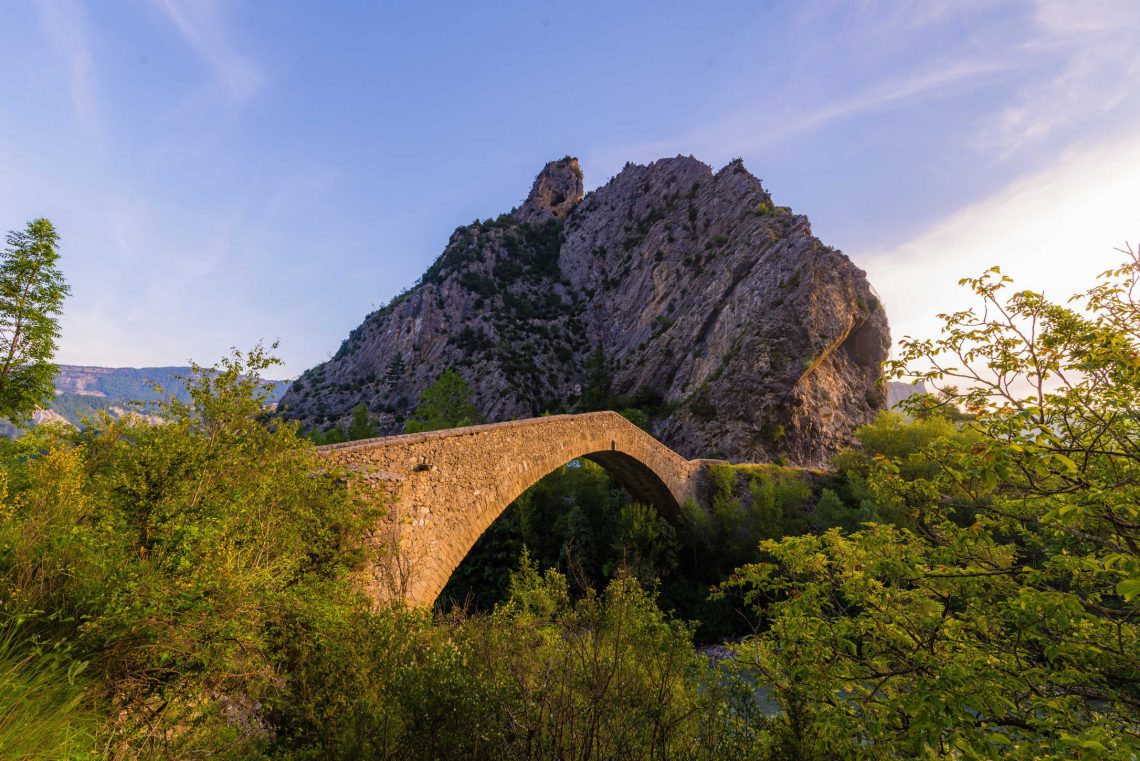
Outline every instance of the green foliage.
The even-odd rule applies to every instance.
[[[57,369],[52,362],[59,336],[58,316],[62,313],[63,302],[70,290],[57,266],[59,237],[50,221],[38,217],[20,231],[9,231],[6,238],[7,246],[0,255],[0,417],[20,421],[49,402],[53,394],[53,382]]]
[[[784,510],[793,515],[803,514],[812,490],[801,477],[776,469],[759,478],[769,484],[772,499],[766,507],[740,500],[747,492],[737,471],[725,465],[715,512],[693,503],[682,506],[681,515],[661,515],[651,506],[634,504],[613,477],[592,462],[582,460],[560,468],[530,488],[488,528],[453,574],[440,599],[439,607],[459,606],[476,611],[488,611],[506,597],[509,578],[524,548],[540,567],[557,569],[570,578],[575,596],[599,589],[621,574],[635,576],[644,586],[658,590],[663,607],[684,618],[699,620],[699,640],[710,641],[746,631],[747,621],[733,613],[731,604],[707,601],[709,587],[726,579],[738,563],[756,559],[759,539],[781,535],[786,523],[779,517]]]
[[[827,488],[822,491],[815,509],[815,523],[821,529],[838,527],[848,532],[857,530],[862,523],[882,520],[873,502],[866,500],[853,507],[846,504],[834,490]]]
[[[601,346],[597,345],[586,360],[585,367],[587,374],[587,381],[583,391],[579,406],[584,411],[593,411],[613,409],[615,400],[612,388],[612,374],[609,362],[604,353]]]
[[[773,423],[769,421],[762,426],[760,433],[763,438],[768,441],[774,443],[783,438],[786,432],[782,424]]]
[[[501,544],[477,546],[448,587],[486,615],[370,608],[351,588],[350,573],[361,567],[359,538],[376,516],[285,422],[264,420],[265,388],[255,377],[273,361],[260,350],[226,359],[217,370],[196,369],[188,398],[163,404],[164,425],[107,420],[83,432],[46,427],[0,449],[0,754],[6,757],[289,758],[754,758],[1133,758],[1140,754],[1140,421],[1139,256],[1066,308],[1024,291],[1004,298],[1005,281],[996,270],[966,281],[986,307],[947,315],[939,341],[905,341],[895,373],[911,365],[940,395],[911,401],[912,420],[887,412],[856,433],[862,448],[841,453],[833,475],[768,466],[710,465],[706,509],[688,500],[674,516],[634,502],[593,463],[575,461],[527,491],[487,533]],[[422,421],[468,419],[469,388],[454,372],[421,398]],[[731,660],[716,662],[695,652],[693,638],[739,633],[741,607],[753,614]],[[701,621],[684,624],[662,610],[695,612]],[[360,407],[352,430],[367,434],[371,421]],[[766,718],[762,698],[769,693],[782,712]]]
[[[962,428],[942,415],[930,414],[909,420],[900,413],[888,411],[879,414],[874,422],[857,429],[856,436],[862,446],[863,456],[870,460],[880,457],[899,462],[905,476],[910,479],[933,474],[939,467],[932,459],[929,450],[932,444],[940,441],[951,442],[960,447],[975,442],[977,437],[970,428]]]
[[[708,467],[710,510],[710,518],[696,538],[707,557],[705,575],[711,584],[727,577],[739,564],[756,559],[756,547],[762,539],[780,537],[788,533],[797,533],[807,528],[797,517],[805,513],[813,495],[813,488],[799,472],[774,466],[738,466],[712,464]]]
[[[353,407],[351,418],[347,431],[348,440],[352,441],[371,438],[378,435],[377,427],[374,420],[370,417],[368,409],[365,404],[361,403]]]
[[[264,740],[257,704],[273,699],[282,681],[265,635],[275,620],[313,595],[349,604],[354,598],[345,577],[358,559],[357,540],[374,511],[349,499],[340,474],[317,462],[292,425],[276,421],[272,429],[264,424],[265,387],[255,376],[275,361],[258,348],[247,354],[236,353],[214,369],[195,368],[187,403],[173,398],[160,406],[165,425],[111,419],[86,432],[44,426],[0,451],[8,490],[0,514],[0,598],[5,616],[24,621],[25,633],[39,642],[63,644],[94,664],[100,679],[98,693],[111,711],[103,729],[108,746],[150,756],[182,757],[212,753],[222,757],[251,757]]]
[[[879,461],[890,460],[898,470],[899,478],[911,482],[932,477],[941,469],[937,454],[941,447],[968,448],[979,442],[978,435],[971,428],[951,419],[954,410],[945,406],[930,407],[924,402],[916,402],[924,405],[922,414],[914,417],[891,411],[881,412],[873,422],[857,429],[856,436],[861,445],[859,449],[844,449],[832,460],[836,475],[831,488],[827,489],[815,511],[812,522],[819,531],[838,526],[846,531],[854,531],[864,522],[886,522],[913,528],[913,522],[907,510],[891,500],[880,499],[868,483]]]
[[[749,479],[748,486],[752,502],[752,515],[755,526],[755,534],[761,538],[777,538],[784,535],[784,516],[788,501],[786,489],[777,495],[777,482],[771,475],[762,472]]]
[[[617,483],[600,467],[589,461],[577,461],[560,468],[524,492],[476,543],[468,557],[455,572],[443,595],[444,600],[459,603],[470,602],[479,610],[489,610],[505,597],[509,579],[524,545],[543,568],[557,568],[574,580],[579,593],[604,583],[621,567],[624,549],[614,538],[618,535],[620,510],[627,500]]]
[[[446,626],[435,627],[424,612],[395,608],[375,612],[315,606],[301,610],[276,632],[282,659],[295,676],[291,688],[269,712],[279,731],[279,757],[358,759],[391,758],[488,758],[490,748],[503,745],[503,730],[494,709],[499,696],[482,663],[476,660],[471,641]]]
[[[396,609],[299,620],[280,634],[297,680],[290,702],[281,706],[283,745],[299,758],[403,759],[598,758],[684,757],[696,759],[757,758],[769,736],[751,691],[736,689],[727,672],[693,651],[690,627],[665,616],[633,578],[616,578],[600,593],[572,599],[566,577],[555,570],[540,571],[526,556],[509,580],[509,596],[490,616],[457,616],[435,623],[422,613]]]
[[[733,588],[744,593],[761,619],[761,632],[738,651],[772,688],[804,755],[818,757],[1131,758],[1140,753],[1137,710],[1140,705],[1140,448],[1140,352],[1139,257],[1128,251],[1128,261],[1065,308],[1031,292],[1003,293],[1009,281],[996,268],[964,282],[984,307],[945,315],[938,340],[906,340],[891,372],[902,377],[911,366],[926,385],[939,391],[942,407],[964,407],[970,417],[959,423],[927,418],[929,400],[917,400],[913,424],[888,416],[859,434],[871,453],[862,486],[877,509],[892,511],[895,525],[869,522],[847,536],[839,530],[763,543],[770,560],[740,569]],[[826,511],[838,511],[837,496],[826,496]]]
[[[539,575],[534,565],[525,566],[512,582],[512,597],[493,617],[509,623],[512,637],[522,633],[536,653],[516,658],[514,686],[527,698],[518,709],[508,712],[521,718],[526,744],[515,751],[516,757],[591,758],[671,757],[682,753],[694,758],[750,757],[764,725],[746,723],[749,715],[728,716],[716,670],[691,649],[691,628],[666,618],[639,585],[628,577],[613,580],[602,595],[590,594],[571,604],[565,596],[565,581],[556,574]]]
[[[318,429],[313,429],[306,431],[304,435],[317,446],[341,443],[348,441],[348,437],[347,430],[341,426],[335,426],[330,428],[322,430]]]
[[[649,432],[651,431],[651,421],[649,415],[640,409],[627,407],[621,410],[620,414],[632,423],[643,430]]]
[[[409,433],[422,432],[461,427],[477,424],[482,421],[478,410],[471,401],[472,390],[463,377],[456,370],[449,368],[442,373],[434,384],[425,389],[420,395],[414,412],[405,425],[405,431]]]
[[[388,388],[391,389],[401,382],[406,371],[406,364],[402,355],[398,354],[389,362],[384,374],[383,381]]]
[[[370,416],[367,406],[363,403],[359,403],[352,408],[350,421],[347,427],[343,426],[336,426],[323,430],[309,430],[305,434],[314,444],[321,445],[333,444],[372,438],[380,434],[376,420]]]
[[[520,505],[518,501],[507,508],[483,533],[468,552],[465,558],[453,572],[435,605],[440,609],[454,607],[464,610],[484,613],[492,610],[496,604],[506,599],[511,574],[516,568],[520,557],[526,548]],[[543,558],[543,566],[550,567],[558,566],[560,554],[556,554],[551,558]],[[555,545],[553,539],[548,544]]]
[[[613,541],[616,554],[620,553],[621,568],[639,580],[642,585],[651,585],[670,574],[676,566],[679,547],[674,527],[658,514],[653,506],[636,503],[621,505],[617,516],[618,530]]]
[[[647,506],[630,504],[603,471],[589,463],[563,469],[569,485],[550,480],[516,506],[517,521],[541,553],[553,554],[576,579],[573,597],[566,575],[524,559],[521,570],[505,577],[506,600],[490,615],[433,620],[426,612],[392,608],[374,611],[353,590],[348,577],[362,559],[358,540],[377,515],[343,486],[348,475],[317,459],[292,425],[264,416],[264,388],[255,378],[272,360],[257,351],[227,358],[217,370],[196,368],[188,401],[169,399],[161,409],[166,425],[109,419],[85,431],[46,427],[0,449],[0,597],[4,619],[22,621],[16,672],[35,684],[17,701],[0,692],[0,714],[21,717],[21,749],[72,743],[76,755],[93,747],[117,757],[234,759],[596,757],[762,758],[772,739],[752,689],[726,666],[716,666],[692,649],[692,627],[667,617],[640,583],[671,579],[680,551],[676,528]],[[0,648],[0,676],[12,660]],[[602,580],[598,593],[582,569]]]
[[[87,662],[76,658],[64,647],[52,649],[21,638],[21,627],[10,618],[0,629],[0,757],[10,759],[76,759],[93,757],[99,718],[87,703],[84,696],[90,683],[85,672]]]

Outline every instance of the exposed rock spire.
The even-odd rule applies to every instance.
[[[564,218],[583,197],[583,173],[576,158],[568,156],[556,161],[549,162],[537,176],[528,197],[522,206],[514,215],[521,223],[540,223],[556,218]]]

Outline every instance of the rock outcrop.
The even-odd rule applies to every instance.
[[[635,407],[647,413],[653,433],[684,456],[756,461],[780,458],[802,465],[822,464],[887,402],[884,388],[876,384],[890,344],[887,318],[864,274],[841,253],[814,238],[807,218],[779,205],[738,159],[718,171],[689,156],[627,166],[607,184],[584,196],[577,160],[566,158],[545,166],[522,208],[498,218],[456,229],[443,253],[415,286],[363,320],[331,360],[306,372],[281,399],[283,413],[319,427],[343,422],[356,404],[365,403],[386,432],[397,432],[420,392],[448,367],[458,368],[474,389],[474,400],[489,421],[580,409],[603,393],[611,405]]]
[[[583,173],[576,158],[564,157],[562,160],[548,163],[536,178],[526,202],[512,215],[520,222],[531,224],[540,224],[555,219],[563,219],[583,199]]]

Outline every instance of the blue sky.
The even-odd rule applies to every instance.
[[[957,306],[956,280],[998,262],[1021,282],[1061,298],[1116,261],[1114,246],[1140,241],[1140,4],[1134,0],[1003,2],[595,2],[397,3],[158,0],[0,2],[0,230],[43,214],[63,235],[63,269],[74,290],[62,322],[61,363],[135,366],[211,362],[231,347],[278,339],[288,376],[326,358],[364,315],[416,280],[458,225],[517,206],[543,162],[570,153],[581,158],[588,188],[602,184],[626,163],[691,153],[717,168],[738,155],[782,203],[810,216],[817,236],[848,253],[884,297],[895,335],[931,333],[934,313]]]

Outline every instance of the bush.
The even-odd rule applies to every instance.
[[[256,375],[273,361],[259,348],[246,355],[236,353],[214,371],[196,367],[188,403],[173,398],[161,406],[161,426],[136,419],[110,420],[85,432],[47,426],[2,449],[8,488],[0,524],[0,592],[5,614],[24,620],[25,631],[38,641],[66,644],[99,675],[98,692],[110,711],[104,728],[108,746],[146,755],[179,757],[210,753],[223,757],[254,757],[269,737],[261,709],[280,689],[281,679],[265,634],[279,615],[314,595],[353,604],[346,574],[359,558],[358,541],[375,512],[350,498],[340,475],[313,458],[311,445],[288,423],[264,424],[265,393]]]
[[[509,598],[489,616],[469,617],[459,614],[434,622],[423,613],[398,608],[296,619],[279,633],[295,679],[289,702],[280,706],[281,745],[296,757],[357,759],[520,758],[752,757],[765,736],[763,720],[755,721],[755,696],[729,690],[727,674],[693,651],[690,627],[667,618],[633,578],[615,578],[603,592],[572,600],[566,577],[553,569],[542,573],[525,555],[520,568],[511,575]],[[738,703],[735,712],[725,711],[730,697]]]

